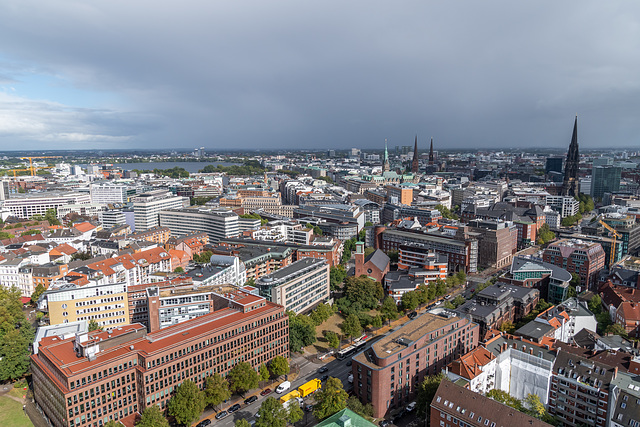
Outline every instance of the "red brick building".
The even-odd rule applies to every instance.
[[[255,296],[238,291],[234,299],[238,306],[220,308],[210,314],[151,333],[141,324],[126,325],[108,332],[93,331],[70,338],[52,336],[41,339],[38,353],[31,356],[35,399],[53,426],[94,426],[103,425],[110,420],[118,420],[132,426],[134,418],[148,406],[155,405],[165,408],[175,389],[185,380],[192,380],[202,389],[207,377],[217,372],[224,376],[239,362],[248,362],[255,368],[279,355],[289,357],[288,319],[282,307]],[[252,303],[242,305],[245,298]]]
[[[364,250],[364,242],[356,242],[355,265],[355,276],[358,277],[362,275],[365,275],[373,279],[378,282],[382,282],[390,267],[390,259],[385,253],[380,250],[376,250],[368,256],[365,257]]]
[[[469,319],[458,317],[454,314],[440,315],[425,313],[374,343],[371,348],[353,357],[352,371],[354,379],[353,384],[353,391],[363,404],[371,403],[374,409],[374,417],[378,418],[397,408],[401,408],[416,397],[418,386],[426,376],[436,374],[456,358],[478,346],[479,327]]]
[[[571,273],[575,273],[579,275],[581,279],[580,285],[582,289],[596,290],[598,274],[601,270],[605,268],[605,255],[604,251],[599,243],[586,242],[580,240],[564,239],[548,245],[543,254],[543,261],[561,267]]]

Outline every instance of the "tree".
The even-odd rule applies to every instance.
[[[346,272],[342,266],[337,266],[335,267],[331,267],[330,272],[330,286],[331,290],[338,290],[341,288],[344,281],[347,276]]]
[[[174,269],[174,273],[182,273],[184,272],[184,268],[182,267],[177,267]]]
[[[510,333],[514,333],[516,329],[513,323],[509,321],[504,321],[499,328],[499,331]]]
[[[95,319],[91,319],[88,326],[88,330],[91,331],[99,330],[102,331],[103,329],[98,323]]]
[[[347,277],[345,280],[344,293],[346,298],[353,303],[358,302],[365,309],[373,309],[378,307],[381,299],[384,295],[384,291],[380,283],[364,275],[357,277]]]
[[[11,238],[15,237],[14,235],[4,231],[1,231],[0,234],[0,240],[10,239]]]
[[[410,291],[404,293],[401,298],[402,308],[405,310],[414,310],[418,305],[418,296],[415,291]]]
[[[324,387],[317,391],[315,395],[316,404],[313,412],[315,417],[319,420],[326,418],[344,409],[347,405],[348,395],[343,387],[342,381],[336,378],[330,377],[326,382]]]
[[[524,412],[524,408],[521,401],[518,399],[513,397],[506,392],[498,389],[492,389],[487,393],[487,397],[511,407],[519,411]]]
[[[104,423],[104,427],[122,427],[122,424],[113,420],[109,420],[105,425]]]
[[[242,393],[258,386],[259,380],[259,375],[248,362],[240,362],[229,371],[227,378],[230,384],[230,388],[233,392]]]
[[[443,218],[448,219],[458,220],[460,218],[459,217],[450,211],[450,209],[441,204],[438,204],[434,207],[442,214]]]
[[[255,426],[258,427],[286,427],[288,416],[287,412],[275,397],[267,397],[258,411]]]
[[[373,417],[373,408],[370,402],[365,405],[364,406],[356,396],[349,396],[347,403],[347,407],[354,412],[363,417]]]
[[[23,305],[21,299],[21,291],[14,287],[10,289],[0,285],[0,381],[13,380],[22,377],[29,369],[30,365],[30,361],[29,357],[31,353],[29,347],[34,338],[34,332],[23,311]]]
[[[624,327],[621,325],[616,323],[606,327],[605,333],[608,335],[612,334],[614,335],[618,335],[624,338],[628,338],[628,334]]]
[[[337,334],[333,331],[328,330],[323,332],[323,334],[327,340],[329,346],[337,349],[340,345],[340,341]]]
[[[552,232],[549,227],[546,223],[542,225],[542,226],[538,231],[538,236],[537,243],[540,244],[546,244],[555,238],[555,233]]]
[[[392,250],[387,252],[387,255],[390,259],[390,263],[394,264],[398,264],[397,263],[399,259],[399,252],[397,251]]]
[[[362,333],[362,328],[358,316],[354,314],[350,314],[343,322],[340,328],[346,337],[359,337]]]
[[[600,296],[596,294],[589,300],[588,306],[589,310],[595,315],[601,314],[602,310],[602,300]]]
[[[266,381],[270,378],[270,374],[269,370],[265,364],[261,364],[259,368],[259,371],[260,381]]]
[[[395,301],[392,297],[386,297],[383,301],[380,311],[384,314],[387,320],[392,321],[398,318],[398,314],[397,305]]]
[[[310,317],[301,314],[297,316],[293,311],[288,311],[287,313],[289,317],[289,339],[291,351],[298,352],[304,347],[313,344],[316,340],[315,324]]]
[[[234,427],[251,427],[251,424],[246,419],[242,418],[240,419],[239,419],[235,422]]]
[[[199,419],[205,407],[205,399],[204,394],[192,380],[186,380],[177,387],[175,394],[170,400],[168,406],[168,413],[174,417],[179,424],[190,424]]]
[[[169,424],[162,411],[157,405],[152,405],[146,407],[142,413],[139,421],[135,425],[138,427],[169,427]]]
[[[543,418],[547,412],[545,408],[538,395],[529,393],[525,398],[523,404],[527,408],[526,412],[532,416],[539,419]]]
[[[376,249],[372,247],[366,247],[364,251],[364,254],[365,258],[366,258],[372,254],[376,251]]]
[[[229,389],[229,382],[216,372],[214,375],[207,377],[204,392],[206,406],[216,407],[231,397],[231,392]]]
[[[296,401],[288,405],[287,413],[287,417],[288,421],[292,424],[294,424],[299,421],[304,417],[304,413],[300,406]]]
[[[417,407],[417,412],[422,415],[428,414],[428,410],[438,388],[440,384],[444,377],[444,373],[438,373],[438,374],[426,377],[420,385],[419,384],[417,399],[416,397]]]
[[[56,209],[52,208],[46,211],[45,216],[45,220],[47,220],[48,221],[50,225],[61,225],[61,223],[58,219],[57,217],[57,213]]]
[[[43,284],[38,284],[35,289],[31,296],[31,304],[36,305],[40,297],[45,291],[46,290]]]
[[[288,374],[290,371],[289,362],[285,357],[281,356],[276,356],[269,362],[269,369],[271,373],[275,376],[280,376]]]

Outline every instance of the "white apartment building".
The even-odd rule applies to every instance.
[[[242,286],[246,283],[247,279],[246,269],[244,264],[239,258],[234,256],[212,255],[209,264],[196,267],[186,272],[187,276],[192,278],[194,286],[215,286],[219,285],[230,284],[238,286]]]
[[[546,197],[546,204],[550,206],[559,212],[562,218],[563,218],[577,214],[579,209],[579,202],[574,198],[570,196],[556,196],[550,195]]]
[[[128,186],[124,184],[106,183],[92,183],[90,187],[90,191],[92,203],[104,204],[115,203],[127,203],[127,192]]]
[[[24,269],[23,267],[29,264],[29,258],[14,258],[16,259],[6,260],[0,265],[0,285],[9,288],[15,287],[20,289],[22,297],[30,297],[34,290],[33,281],[32,279],[27,282],[26,277],[21,277],[21,275],[30,275],[30,269]],[[21,271],[23,270],[29,270],[27,271]]]
[[[73,192],[44,192],[42,193],[30,193],[15,195],[10,199],[4,200],[4,208],[9,210],[13,216],[20,218],[29,219],[35,215],[45,215],[48,209],[53,209],[57,210],[59,207],[71,204],[88,204],[92,201],[89,194]]]
[[[217,240],[227,238],[236,237],[240,234],[239,221],[239,216],[235,213],[229,210],[222,208],[199,208],[192,208],[164,210],[159,213],[160,218],[159,225],[164,227],[168,227],[171,231],[171,235],[176,237],[189,234],[195,232],[204,232],[208,234],[210,239]]]
[[[135,232],[145,231],[156,226],[160,225],[160,212],[171,209],[178,209],[189,205],[189,199],[173,195],[170,191],[162,190],[155,190],[136,196],[133,200],[133,206],[135,222]]]
[[[57,212],[57,218],[63,218],[70,213],[75,213],[80,215],[93,216],[99,216],[104,209],[104,205],[95,203],[89,203],[85,204],[71,204],[58,207]]]
[[[261,296],[265,297],[270,301],[284,306],[286,311],[290,310],[298,314],[308,311],[321,302],[326,301],[329,297],[329,266],[324,259],[303,258],[270,274],[262,277],[256,282],[256,286],[259,290]]]

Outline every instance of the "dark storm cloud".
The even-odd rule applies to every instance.
[[[391,145],[410,144],[417,132],[424,147],[432,134],[441,147],[498,147],[567,146],[574,114],[580,114],[580,146],[637,146],[640,141],[640,96],[639,6],[634,2],[513,2],[509,1],[405,2],[195,1],[178,2],[70,1],[37,2],[27,0],[0,4],[0,58],[19,61],[63,78],[77,91],[112,93],[115,100],[81,114],[63,109],[53,118],[35,113],[37,105],[58,105],[57,99],[37,100],[4,91],[11,102],[24,103],[31,114],[0,114],[0,142],[22,138],[35,144],[40,136],[45,147],[59,135],[76,134],[75,140],[106,146],[177,147],[207,146],[213,148],[380,147],[386,137]],[[1,68],[7,82],[12,77]]]

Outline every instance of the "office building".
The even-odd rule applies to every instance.
[[[136,232],[144,231],[160,225],[159,216],[160,212],[165,210],[182,208],[184,206],[188,206],[189,202],[188,198],[173,195],[171,192],[163,190],[155,190],[136,196],[133,200],[133,207],[135,219],[135,228]]]
[[[561,267],[571,273],[579,274],[581,281],[577,289],[579,292],[586,289],[595,290],[598,274],[605,266],[605,253],[600,244],[575,240],[563,239],[549,245],[543,252],[543,261]]]
[[[283,308],[260,297],[236,290],[231,304],[221,297],[220,308],[209,314],[151,333],[141,324],[126,325],[107,332],[96,331],[77,334],[73,337],[57,336],[41,338],[38,354],[31,356],[31,369],[33,373],[34,397],[44,416],[56,427],[74,427],[105,424],[110,420],[120,421],[125,425],[133,425],[136,417],[152,404],[165,409],[175,389],[185,380],[192,380],[203,389],[207,377],[217,373],[224,376],[239,362],[247,362],[256,369],[276,356],[289,357],[288,319]]]
[[[57,209],[62,206],[70,204],[87,204],[91,203],[90,195],[85,193],[65,192],[44,192],[38,193],[15,194],[12,198],[4,200],[4,208],[8,210],[14,216],[25,219],[29,219],[36,215],[40,215],[44,216],[49,209]]]
[[[605,193],[614,193],[620,191],[620,185],[622,168],[615,166],[595,166],[592,168],[591,189],[590,193],[594,200],[601,200]]]
[[[371,403],[374,410],[374,417],[379,418],[398,408],[402,408],[409,402],[415,399],[419,385],[426,376],[439,373],[448,363],[478,346],[479,326],[467,318],[462,318],[451,312],[446,311],[437,315],[426,312],[375,342],[370,348],[352,357],[353,392],[363,404]]]
[[[38,306],[40,310],[48,312],[51,325],[82,321],[96,321],[98,325],[107,329],[119,327],[129,323],[129,309],[127,299],[127,288],[125,283],[105,284],[87,284],[83,286],[69,283],[52,285],[39,299]]]
[[[229,210],[221,208],[201,208],[191,208],[164,210],[160,215],[160,225],[167,227],[171,230],[171,236],[179,236],[196,232],[203,232],[208,234],[211,240],[216,241],[222,239],[236,237],[240,234],[239,221],[239,216],[235,213]]]
[[[548,174],[551,172],[556,172],[560,173],[562,172],[563,164],[563,160],[565,160],[561,157],[548,157],[546,160],[545,169],[545,173]]]
[[[329,280],[329,266],[323,259],[303,258],[268,275],[263,276],[254,283],[259,290],[260,294],[272,302],[284,306],[286,311],[290,310],[296,313],[303,313],[308,311],[329,298],[330,285]]]
[[[92,203],[104,204],[117,203],[123,204],[129,202],[129,195],[135,195],[135,189],[129,192],[129,186],[125,184],[107,183],[92,183],[90,187],[90,194]]]

